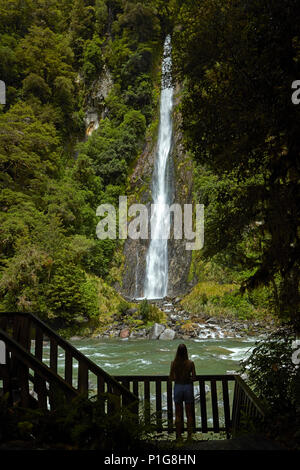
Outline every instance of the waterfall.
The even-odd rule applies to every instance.
[[[136,255],[136,261],[135,278],[135,298],[138,298],[138,280],[139,264],[139,259],[138,250],[137,248]]]
[[[162,298],[167,295],[168,281],[168,238],[169,214],[167,205],[170,203],[170,190],[168,182],[168,168],[169,158],[172,142],[172,117],[171,115],[173,103],[172,70],[171,47],[171,38],[169,34],[165,39],[162,66],[161,94],[160,103],[160,117],[158,139],[156,158],[152,181],[152,192],[153,204],[151,214],[151,238],[146,259],[146,270],[144,290],[144,297],[149,299]]]

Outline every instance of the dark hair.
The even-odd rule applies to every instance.
[[[179,344],[177,350],[174,362],[183,361],[188,360],[188,355],[187,348],[185,344]]]

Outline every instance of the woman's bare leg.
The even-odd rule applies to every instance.
[[[185,405],[187,420],[187,424],[188,438],[191,438],[192,434],[194,430],[194,416],[195,418],[194,411],[194,403],[186,403]]]
[[[177,403],[175,403],[175,422],[176,434],[176,438],[180,438],[183,431],[183,404]]]

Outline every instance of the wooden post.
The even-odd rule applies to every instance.
[[[78,378],[78,389],[79,393],[83,394],[87,396],[88,396],[88,368],[85,362],[83,361],[79,361]]]
[[[72,382],[73,370],[72,363],[73,361],[72,354],[67,348],[65,351],[65,378],[66,382],[70,384],[72,387]]]
[[[144,384],[144,400],[145,418],[145,422],[146,424],[150,424],[150,383],[148,379],[145,379]]]
[[[58,353],[58,347],[57,342],[54,338],[50,338],[50,367],[56,374],[57,372]]]
[[[234,436],[238,431],[239,424],[240,404],[240,386],[238,382],[236,380],[234,390],[233,404],[232,417],[232,432]]]
[[[160,380],[156,378],[155,383],[156,391],[155,389],[156,397],[156,419],[158,433],[162,431],[162,399],[161,386],[161,382]]]
[[[207,415],[206,398],[205,385],[205,381],[202,379],[199,380],[200,398],[201,420],[201,427],[202,433],[206,433],[207,431]]]
[[[211,381],[211,394],[212,402],[213,422],[213,428],[214,432],[218,433],[219,431],[219,422],[218,403],[217,392],[216,381],[217,380],[213,379]]]
[[[104,414],[105,408],[105,404],[103,396],[105,387],[104,386],[104,379],[101,375],[97,375],[97,394],[98,400],[100,400],[101,405],[101,409]]]
[[[36,374],[35,373],[36,381],[35,390],[38,396],[38,405],[40,408],[47,409],[47,391],[46,384],[45,380]]]
[[[172,382],[171,380],[167,380],[167,406],[168,426],[168,431],[169,433],[173,432],[174,427],[173,422],[173,406],[172,387]]]
[[[35,357],[41,361],[43,361],[43,333],[41,329],[37,326],[36,328],[35,337]]]
[[[228,385],[228,381],[225,379],[223,379],[222,382],[223,401],[224,411],[224,416],[227,439],[228,438],[230,437],[231,429],[230,410],[229,398]]]

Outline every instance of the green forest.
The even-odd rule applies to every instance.
[[[66,0],[58,1],[2,0],[0,14],[0,76],[7,88],[7,105],[0,105],[1,205],[1,251],[0,306],[3,311],[31,311],[48,320],[62,319],[62,324],[72,324],[76,314],[96,321],[107,310],[122,311],[127,305],[112,287],[120,278],[124,261],[121,240],[97,240],[95,229],[97,224],[96,207],[103,203],[117,204],[119,195],[127,193],[129,177],[143,149],[145,138],[156,130],[162,44],[166,33],[172,33],[175,80],[182,85],[179,105],[186,148],[194,163],[194,200],[205,205],[205,247],[193,256],[190,276],[215,283],[213,291],[222,296],[220,308],[249,312],[257,307],[299,327],[299,206],[298,202],[299,164],[299,107],[291,102],[291,83],[299,76],[300,42],[297,29],[299,14],[295,0],[277,2],[204,0],[198,1],[176,1]],[[98,129],[87,139],[85,116],[98,81],[108,73],[112,83],[99,112],[102,116]],[[185,302],[191,309],[207,300],[206,285],[197,285]],[[222,283],[238,286],[234,295],[220,293],[218,287]]]
[[[124,240],[98,239],[96,233],[98,205],[108,203],[117,207],[120,195],[132,196],[131,177],[148,141],[155,141],[158,125],[162,53],[164,40],[168,33],[172,38],[173,80],[179,90],[175,110],[180,119],[180,128],[187,157],[192,167],[193,201],[205,206],[205,242],[202,250],[193,252],[189,273],[190,288],[180,300],[182,306],[193,315],[218,315],[232,318],[273,320],[282,332],[260,345],[244,365],[254,390],[287,418],[274,429],[288,430],[290,417],[299,412],[299,369],[291,363],[292,341],[300,336],[299,243],[300,106],[292,102],[293,82],[300,79],[300,12],[298,0],[79,0],[0,0],[0,80],[6,84],[6,104],[0,104],[0,312],[31,312],[66,336],[74,334],[90,335],[117,317],[124,317],[136,328],[165,322],[164,315],[157,306],[142,302],[138,306],[122,296],[118,290],[124,271]],[[100,121],[94,126],[86,119],[90,110],[96,111]],[[292,430],[293,439],[299,439],[299,431]]]
[[[160,16],[155,2],[143,3],[115,1],[26,1],[1,1],[1,17],[0,76],[7,86],[7,106],[1,106],[1,236],[1,309],[5,311],[25,311],[36,312],[45,319],[63,318],[68,324],[77,313],[89,318],[96,317],[113,299],[117,309],[122,300],[109,287],[121,262],[122,254],[117,241],[96,239],[96,207],[103,202],[116,203],[120,194],[126,193],[127,178],[134,162],[142,148],[146,130],[152,118],[155,98],[154,81],[156,72],[155,65],[160,56],[165,14]],[[103,106],[107,112],[97,131],[86,141],[84,117],[87,101],[97,78],[107,68],[113,79],[113,86]]]

